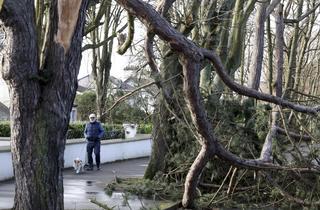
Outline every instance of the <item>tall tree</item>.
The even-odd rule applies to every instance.
[[[291,50],[290,48],[288,59],[288,67],[286,76],[285,80],[285,84],[284,88],[286,92],[288,88],[292,88],[293,84],[294,84],[292,76],[295,72],[296,59],[297,49],[299,34],[299,23],[300,21],[294,23],[294,29],[291,39],[292,37],[292,42],[290,46]],[[298,6],[297,11],[295,14],[295,19],[299,19],[300,18],[302,14],[303,4],[304,0],[300,0],[299,2],[298,0]]]
[[[64,152],[70,115],[77,88],[77,79],[81,58],[81,48],[85,19],[85,14],[88,0],[78,1],[37,1],[37,10],[41,4],[46,5],[45,16],[45,22],[37,21],[36,15],[42,15],[44,11],[35,10],[35,4],[33,0],[20,1],[6,0],[0,2],[0,20],[5,36],[5,46],[1,60],[1,75],[8,85],[10,98],[11,148],[15,181],[15,196],[13,209],[63,209],[63,182]],[[37,25],[45,24],[45,31],[42,35],[37,29]],[[43,36],[43,44],[40,43]]]
[[[258,90],[260,83],[261,74],[262,68],[264,41],[264,30],[265,22],[270,14],[280,1],[276,0],[277,1],[273,1],[271,5],[266,1],[258,3],[258,7],[256,15],[256,20],[255,26],[256,26],[254,42],[254,47],[252,63],[250,70],[250,74],[248,84],[249,82],[248,86],[253,89]]]
[[[88,14],[90,17],[90,21],[86,26],[84,34],[89,36],[86,40],[90,40],[91,44],[88,44],[83,47],[83,52],[90,49],[92,52],[91,73],[94,80],[94,84],[96,92],[96,101],[97,119],[102,122],[105,122],[106,118],[106,102],[108,91],[108,85],[111,67],[112,67],[112,55],[114,48],[114,39],[118,37],[118,48],[117,52],[122,55],[130,46],[133,38],[134,30],[134,25],[133,23],[134,19],[128,12],[128,24],[122,24],[122,17],[123,9],[118,5],[112,4],[112,1],[104,0],[99,4],[92,2],[88,10]],[[120,33],[126,28],[128,28],[128,37]]]
[[[257,1],[255,0],[251,0],[247,2],[243,0],[235,1],[235,12],[232,18],[231,23],[229,23],[224,24],[223,31],[220,36],[222,41],[220,41],[219,46],[217,50],[217,53],[227,72],[231,77],[241,65],[242,52],[244,41],[244,35],[245,27],[250,15],[254,8],[254,6]],[[218,74],[215,74],[213,82],[213,92],[220,92],[224,90],[225,86]],[[214,97],[218,100],[222,94],[218,94]],[[229,33],[229,24],[231,25],[231,29]]]
[[[112,6],[111,1],[102,0],[100,4],[93,3],[88,10],[88,14],[90,17],[91,22],[86,26],[85,33],[89,35],[89,39],[93,44],[83,46],[83,51],[91,49],[92,53],[91,72],[94,82],[94,86],[96,91],[96,102],[97,120],[103,122],[106,120],[103,114],[105,111],[106,100],[108,89],[108,84],[111,67],[111,56],[113,48],[113,40],[115,37],[114,27],[111,26],[112,19],[116,28],[119,24],[119,15],[120,13],[119,8],[114,10],[112,13]],[[114,35],[109,37],[110,29],[111,27]],[[99,23],[104,20],[103,24]]]
[[[220,78],[229,88],[238,93],[247,96],[273,103],[282,107],[278,110],[282,113],[281,108],[286,107],[298,112],[307,113],[315,116],[320,109],[320,106],[310,107],[300,106],[275,96],[266,94],[240,85],[236,83],[230,78],[223,65],[216,53],[200,47],[175,30],[162,16],[144,2],[137,0],[115,0],[122,6],[128,10],[142,22],[143,22],[149,32],[156,34],[165,42],[172,52],[178,56],[183,70],[183,78],[184,84],[183,89],[186,103],[190,113],[193,124],[197,133],[195,137],[199,142],[201,146],[199,153],[191,166],[185,179],[185,189],[182,201],[182,205],[188,208],[192,206],[195,197],[195,193],[199,179],[203,169],[210,160],[216,155],[219,160],[238,168],[244,168],[252,170],[258,170],[266,179],[269,183],[280,191],[281,195],[295,202],[305,205],[320,205],[320,201],[313,202],[295,198],[290,195],[271,178],[265,168],[275,168],[281,170],[286,169],[298,175],[295,171],[301,172],[307,170],[313,173],[319,173],[319,171],[313,168],[300,168],[290,169],[286,167],[268,162],[271,156],[273,137],[276,135],[268,135],[260,152],[260,158],[248,159],[236,156],[227,150],[218,140],[207,116],[207,113],[203,106],[201,99],[199,90],[200,72],[202,66],[202,62],[205,58],[211,62]],[[172,106],[172,111],[175,111],[174,102],[171,97],[163,93],[164,97],[168,104]],[[281,77],[281,54],[277,59],[280,65],[276,68],[280,70],[277,75]],[[273,134],[277,133],[280,129],[273,127]],[[286,131],[287,131],[284,115],[281,113]],[[155,65],[151,58],[149,65],[151,66]],[[163,1],[161,5],[165,5],[170,2]],[[150,42],[146,42],[147,44],[146,49],[149,49]],[[160,81],[159,87],[165,90]],[[273,122],[278,119],[274,115]]]

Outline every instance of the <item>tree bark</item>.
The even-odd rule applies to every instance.
[[[165,103],[161,103],[161,99],[157,101],[158,105],[155,111],[159,113],[154,118],[153,127],[152,131],[153,141],[150,158],[146,172],[144,178],[152,179],[158,171],[164,172],[165,170],[164,157],[165,159],[166,154],[170,154],[172,156],[170,149],[170,145],[173,141],[172,137],[175,136],[174,130],[169,127],[173,120],[169,120],[172,116],[167,107]],[[173,94],[178,85],[178,79],[170,80],[169,84],[162,83],[162,77],[165,80],[170,78],[175,75],[179,74],[178,65],[179,63],[177,55],[172,55],[163,59],[160,67],[161,71],[158,72],[155,63],[153,53],[153,45],[154,33],[149,32],[146,38],[146,54],[147,58],[151,64],[152,68],[152,72],[154,77],[157,82],[158,87],[164,90],[162,97],[166,99],[167,103],[171,105],[173,99],[166,97]],[[163,16],[169,8],[169,5],[173,2],[166,1],[164,5],[160,3],[157,9]],[[161,45],[161,51],[163,55],[170,49],[163,42]]]
[[[240,0],[235,3],[235,10],[232,21],[231,27],[230,31],[226,26],[224,30],[228,30],[228,32],[225,32],[227,39],[228,37],[228,42],[220,42],[217,52],[225,69],[229,76],[232,76],[235,72],[241,65],[242,51],[244,42],[244,38],[245,26],[250,15],[255,6],[256,0],[251,0],[247,2],[246,6],[244,6],[245,2],[246,1]],[[219,76],[220,75],[215,74],[213,81],[213,92],[219,92],[217,93],[224,91],[225,85]],[[216,100],[220,99],[222,94],[216,94],[215,97]],[[221,40],[226,39],[222,37]]]
[[[260,80],[262,67],[263,56],[264,40],[264,28],[266,17],[266,11],[268,4],[267,0],[263,2],[259,3],[258,2],[258,7],[256,15],[255,23],[256,31],[255,29],[254,44],[254,49],[252,57],[252,64],[250,70],[250,74],[249,78],[248,85],[251,89],[258,90],[260,84]]]
[[[278,97],[282,97],[282,87],[283,67],[283,49],[284,43],[283,36],[284,32],[283,15],[283,5],[281,4],[279,4],[276,9],[276,35],[276,60],[277,58],[276,65],[276,70],[277,74],[276,77],[276,81],[274,85],[275,88],[276,86],[276,91],[275,95]]]
[[[85,19],[85,10],[88,1],[81,1],[71,4],[54,0],[49,3],[49,17],[44,50],[45,54],[40,66],[34,4],[34,1],[14,1],[6,0],[0,12],[0,19],[6,35],[4,53],[1,59],[1,73],[9,88],[10,102],[11,148],[16,189],[13,209],[63,209],[63,180],[64,152],[70,115],[77,87],[77,79],[81,58],[81,52],[82,36]],[[61,26],[65,23],[69,24],[65,31]]]
[[[284,90],[287,91],[288,89],[293,87],[294,83],[294,78],[291,76],[295,74],[295,70],[297,50],[299,31],[300,31],[299,26],[299,22],[296,23],[294,23],[294,29],[292,37],[292,43],[290,47],[290,52],[288,64],[288,70],[286,76]],[[296,19],[300,18],[302,13],[303,4],[304,0],[300,0],[299,2],[298,0],[298,10],[296,14]],[[286,94],[285,99],[286,99],[290,96]]]
[[[153,141],[151,153],[147,170],[144,177],[150,179],[152,179],[158,171],[165,171],[164,160],[166,154],[170,153],[170,145],[173,141],[172,137],[174,136],[173,130],[170,127],[171,120],[169,120],[172,116],[165,104],[166,103],[161,103],[161,98],[158,102],[158,106],[154,111],[160,113],[153,117],[152,141]],[[161,74],[164,79],[168,79],[177,74],[178,72],[178,59],[176,55],[173,55],[168,58],[164,59],[161,66]],[[171,81],[166,85],[166,89],[169,95],[172,95],[178,84],[177,79],[173,80],[175,81]],[[165,52],[167,50],[168,50],[166,46],[162,46],[165,48],[161,51]]]

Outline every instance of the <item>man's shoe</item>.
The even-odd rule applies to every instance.
[[[87,168],[87,171],[93,171],[95,169],[91,168]]]
[[[101,169],[100,166],[97,166],[97,170],[100,170]]]

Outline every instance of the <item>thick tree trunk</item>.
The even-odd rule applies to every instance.
[[[198,88],[200,79],[200,66],[201,56],[196,55],[192,52],[188,51],[184,51],[184,52],[182,48],[178,47],[176,52],[180,54],[179,56],[183,65],[184,83],[185,98],[186,98],[188,108],[189,108],[192,120],[195,127],[199,136],[199,141],[202,147],[196,159],[192,165],[187,175],[185,183],[185,191],[183,197],[182,203],[184,207],[191,207],[193,203],[195,196],[195,191],[198,184],[199,176],[203,168],[207,163],[216,153],[217,144],[217,140],[212,128],[207,118],[206,113],[202,105]]]
[[[152,146],[147,169],[144,175],[144,178],[152,180],[158,171],[159,172],[164,172],[165,170],[165,161],[164,161],[166,154],[170,151],[169,147],[173,139],[169,139],[167,134],[170,132],[168,130],[170,126],[167,123],[169,122],[165,120],[168,119],[168,111],[165,106],[166,105],[160,104],[156,110],[160,113],[155,116],[153,120],[152,139]]]
[[[44,49],[45,54],[40,66],[34,6],[34,1],[19,2],[7,0],[0,13],[0,17],[6,37],[5,42],[5,51],[2,58],[1,73],[8,86],[10,97],[11,148],[16,187],[14,205],[13,209],[63,209],[63,181],[64,153],[67,132],[69,124],[69,119],[77,87],[77,79],[81,58],[81,46],[87,1],[82,1],[71,4],[54,1],[50,1],[50,15]],[[69,24],[65,31],[62,27],[66,22]]]
[[[224,33],[228,35],[228,42],[226,46],[224,41],[224,43],[220,43],[217,51],[222,62],[229,76],[232,76],[239,67],[241,66],[242,52],[244,42],[244,38],[245,26],[249,17],[249,16],[254,8],[255,0],[250,0],[244,8],[245,1],[240,0],[235,2],[234,13],[230,31]],[[225,88],[225,85],[219,76],[216,74],[213,81],[213,92],[223,92]],[[219,100],[222,94],[216,94],[215,97],[216,100]],[[228,30],[227,26],[225,30]]]
[[[165,104],[159,100],[158,102],[158,106],[154,112],[160,112],[154,118],[152,134],[153,143],[149,162],[147,170],[144,177],[150,179],[154,177],[156,173],[160,171],[164,171],[164,159],[166,155],[170,152],[170,145],[173,141],[172,136],[174,136],[173,130],[170,127],[171,120],[169,120],[172,116],[168,110]],[[168,79],[178,74],[178,63],[179,63],[177,55],[173,55],[168,58],[164,59],[164,60],[161,66],[161,72],[164,79]],[[165,86],[169,94],[172,95],[174,94],[174,90],[178,87],[179,83],[178,84],[178,79],[174,79]],[[166,47],[164,47],[163,52],[165,52],[169,49]],[[172,138],[168,138],[169,135]]]

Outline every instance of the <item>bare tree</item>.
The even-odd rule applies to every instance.
[[[288,168],[284,166],[273,164],[268,162],[270,158],[272,149],[271,144],[274,135],[268,135],[261,151],[260,157],[255,159],[245,159],[234,155],[225,149],[219,142],[209,122],[205,111],[202,105],[199,91],[199,87],[201,64],[204,59],[208,59],[213,65],[222,81],[232,90],[246,96],[269,102],[282,107],[286,107],[298,112],[305,113],[316,116],[320,108],[319,106],[311,107],[300,106],[272,95],[265,94],[249,88],[247,88],[236,83],[230,78],[223,65],[220,61],[216,53],[200,47],[179,33],[159,14],[144,2],[137,0],[132,1],[120,0],[116,0],[120,5],[131,12],[135,16],[144,23],[148,30],[156,34],[165,42],[172,52],[178,55],[183,68],[184,90],[185,97],[191,116],[193,124],[196,130],[201,149],[197,157],[191,167],[186,178],[185,185],[185,190],[182,202],[184,207],[190,207],[195,197],[195,192],[201,172],[204,167],[211,158],[216,155],[222,160],[236,167],[260,171],[265,176],[269,183],[278,189],[282,195],[293,201],[306,205],[310,205],[313,203],[294,198],[287,194],[269,175],[264,169],[271,168],[281,170],[285,170],[314,173],[319,173],[319,171],[311,168]],[[275,125],[272,133],[279,132]],[[320,200],[314,203],[320,206]],[[149,65],[154,65],[151,59]],[[278,61],[281,62],[280,56]],[[278,69],[282,69],[280,65]],[[277,119],[275,115],[274,121]]]
[[[260,80],[261,76],[262,66],[264,42],[264,30],[265,22],[270,14],[273,10],[274,8],[280,1],[276,0],[278,1],[274,1],[270,6],[267,1],[261,2],[258,3],[258,9],[256,15],[256,22],[255,26],[256,26],[254,42],[254,46],[253,58],[252,60],[253,62],[250,69],[250,74],[248,84],[249,82],[248,86],[253,89],[258,90],[260,84]]]
[[[96,101],[97,119],[100,121],[105,122],[105,116],[104,114],[106,110],[106,102],[108,90],[108,84],[112,63],[111,61],[114,44],[114,39],[117,38],[117,34],[119,34],[126,28],[127,24],[126,24],[119,29],[121,24],[121,20],[122,8],[117,5],[112,5],[112,2],[104,0],[99,4],[92,4],[88,11],[90,21],[87,25],[85,29],[85,34],[91,35],[86,39],[91,41],[91,44],[88,44],[83,47],[83,51],[90,49],[92,50],[92,61],[91,66],[93,79],[96,92]],[[132,30],[129,30],[132,35],[129,40],[132,41],[134,28],[132,26]],[[128,47],[126,48],[121,49],[122,55]],[[129,43],[126,45],[130,45],[130,41]],[[129,22],[132,23],[131,19]],[[97,8],[99,10],[96,12]]]

